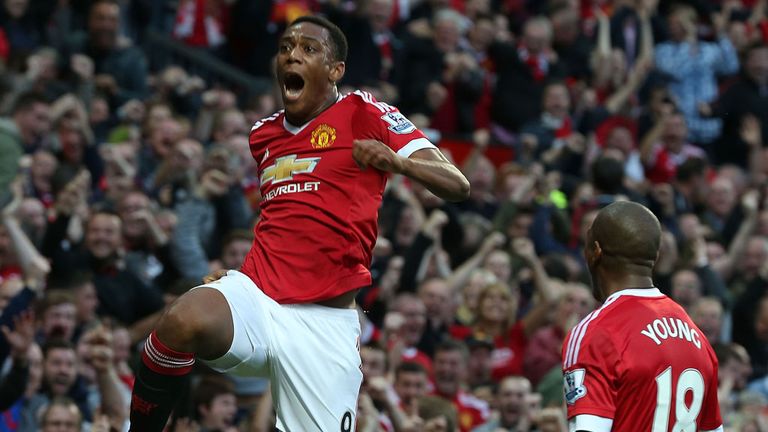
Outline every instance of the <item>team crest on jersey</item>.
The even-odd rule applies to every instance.
[[[329,147],[333,144],[336,138],[336,129],[326,124],[322,124],[313,130],[311,137],[311,143],[313,148],[317,149],[321,149]]]
[[[413,123],[409,120],[401,113],[397,111],[390,111],[381,116],[382,120],[389,124],[388,129],[393,132],[397,134],[407,134],[413,132],[416,128]]]
[[[564,379],[564,389],[566,402],[570,405],[574,404],[579,399],[583,397],[587,394],[587,390],[584,385],[585,369],[578,369],[565,373]]]

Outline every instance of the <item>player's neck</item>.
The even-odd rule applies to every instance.
[[[324,100],[319,106],[308,114],[305,115],[293,113],[286,111],[285,116],[286,121],[291,125],[296,127],[300,127],[311,121],[339,100],[339,93],[337,88],[334,85]]]
[[[600,285],[603,296],[606,299],[615,293],[626,289],[648,287],[648,288],[653,287],[653,281],[652,277],[644,275],[628,274],[622,275],[614,275],[609,278],[605,278]]]

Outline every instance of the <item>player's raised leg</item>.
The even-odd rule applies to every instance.
[[[186,293],[177,300],[161,318],[155,330],[147,340],[136,377],[131,404],[130,421],[130,431],[143,432],[158,432],[162,431],[177,401],[178,389],[181,383],[188,378],[196,357],[203,359],[215,359],[224,355],[230,348],[234,335],[232,315],[227,301],[220,291],[211,288],[201,287]]]

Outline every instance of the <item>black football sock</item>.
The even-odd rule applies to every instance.
[[[154,331],[147,340],[142,355],[142,359],[137,372],[131,401],[130,420],[130,432],[162,432],[167,422],[168,417],[174,408],[180,395],[180,390],[188,379],[194,364],[194,354],[178,352],[169,348],[159,341]]]

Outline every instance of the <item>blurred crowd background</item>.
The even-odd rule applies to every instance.
[[[345,30],[351,47],[342,91],[360,88],[401,109],[462,169],[473,185],[468,202],[447,204],[418,185],[397,177],[390,179],[380,213],[380,233],[372,266],[374,284],[360,292],[363,379],[357,427],[361,431],[566,431],[559,351],[565,334],[595,306],[581,253],[585,232],[600,207],[625,198],[647,204],[663,223],[662,247],[656,269],[656,285],[686,309],[716,351],[720,362],[720,401],[727,431],[768,431],[768,152],[768,19],[765,0],[296,0],[3,0],[0,5],[0,276],[0,431],[124,431],[138,353],[155,320],[168,304],[214,269],[238,268],[252,241],[251,228],[259,216],[258,176],[248,148],[249,125],[281,108],[270,73],[277,38],[288,22],[306,13],[322,13]],[[270,431],[275,428],[268,382],[262,379],[220,376],[199,364],[168,431]]]

